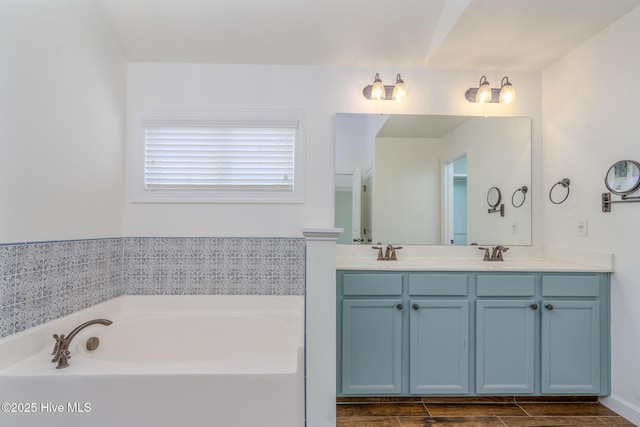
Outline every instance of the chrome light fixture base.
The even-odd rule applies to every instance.
[[[476,103],[476,98],[479,88],[475,87],[477,88],[469,88],[465,93],[465,98],[470,102]],[[490,102],[489,100],[489,103],[499,103],[499,99],[500,89],[496,88],[491,88],[492,93],[492,97]]]

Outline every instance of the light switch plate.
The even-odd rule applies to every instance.
[[[576,230],[577,236],[583,237],[587,237],[588,233],[588,220],[585,218],[578,218],[576,221]]]

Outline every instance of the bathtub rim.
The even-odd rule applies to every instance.
[[[245,312],[294,311],[300,314],[297,334],[300,347],[304,348],[304,296],[290,295],[123,295],[36,326],[0,339],[0,374],[12,366],[46,349],[53,349],[54,341],[51,335],[62,333],[66,334],[81,323],[89,319],[123,316],[132,312],[182,313],[186,310],[195,311],[203,311],[212,310],[239,313]]]

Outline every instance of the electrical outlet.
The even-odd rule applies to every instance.
[[[578,218],[576,221],[576,230],[577,236],[583,237],[587,237],[588,233],[588,220],[585,218]]]
[[[513,222],[512,225],[512,229],[511,227],[512,233],[513,234],[518,234],[518,224],[517,222]]]

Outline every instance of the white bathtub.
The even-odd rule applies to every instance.
[[[156,426],[269,427],[299,427],[304,425],[303,297],[292,296],[124,296],[0,340],[0,425],[15,426]],[[67,368],[57,370],[51,361],[54,342],[51,334],[67,334],[77,325],[94,318],[106,318],[114,322],[110,326],[92,325],[80,332],[70,344],[71,357]],[[85,342],[92,336],[100,338],[100,346],[94,351],[85,350]]]

